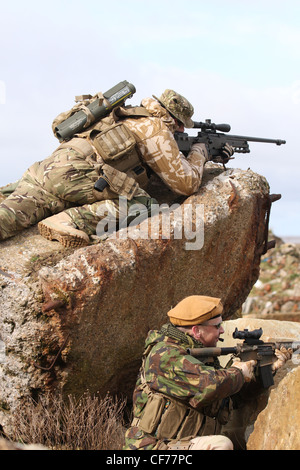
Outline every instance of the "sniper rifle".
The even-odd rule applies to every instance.
[[[184,132],[176,132],[175,137],[180,151],[186,156],[187,156],[193,144],[198,143],[204,143],[208,150],[210,156],[210,160],[215,160],[222,163],[227,163],[228,159],[229,158],[222,154],[222,150],[226,143],[233,147],[236,153],[250,153],[249,142],[272,143],[279,145],[286,144],[286,140],[264,138],[226,134],[223,134],[231,131],[231,126],[228,124],[218,124],[212,123],[210,119],[208,119],[204,122],[194,122],[194,127],[192,127],[200,130],[196,136],[190,136]],[[222,131],[220,133],[216,131]]]

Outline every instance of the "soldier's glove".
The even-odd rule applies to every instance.
[[[208,162],[209,156],[208,151],[206,145],[203,143],[194,143],[191,148],[191,152],[195,152],[200,154],[200,155],[204,156],[206,162],[207,160]]]
[[[278,370],[280,368],[290,359],[291,359],[293,352],[293,351],[290,347],[288,350],[284,347],[282,346],[280,350],[276,349],[274,353],[275,353],[276,358],[274,358],[274,361],[271,367],[272,371],[274,372]]]
[[[257,361],[255,360],[251,360],[249,361],[244,362],[240,361],[235,361],[232,365],[231,367],[235,367],[239,369],[240,369],[243,374],[245,381],[245,382],[249,382],[255,378],[254,375],[254,369],[257,363]]]
[[[222,159],[223,163],[227,163],[231,158],[234,153],[234,147],[233,147],[227,143],[221,148],[220,155]]]

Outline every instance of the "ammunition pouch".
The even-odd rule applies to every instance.
[[[146,433],[154,435],[158,439],[181,439],[187,437],[193,438],[199,434],[205,423],[205,416],[196,410],[191,408],[175,399],[171,399],[161,394],[152,392],[149,397],[140,420],[134,424]]]
[[[158,439],[179,440],[188,438],[192,439],[197,436],[221,432],[221,426],[228,422],[231,414],[231,400],[224,400],[222,404],[218,401],[214,410],[202,409],[198,411],[175,399],[153,392],[148,390],[148,400],[144,408],[140,419],[135,418],[132,423],[132,426],[137,426],[146,433],[154,436]],[[214,417],[212,410],[216,413]]]
[[[102,178],[108,183],[109,189],[120,196],[123,196],[130,200],[133,198],[139,187],[138,183],[131,177],[125,173],[118,170],[109,165],[105,164],[102,167],[103,174]]]
[[[101,132],[95,131],[91,133],[90,138],[95,149],[102,159],[104,163],[110,166],[119,172],[123,172],[136,181],[141,188],[146,188],[148,181],[147,172],[140,159],[137,148],[135,138],[131,131],[126,126],[124,123],[120,122],[109,127]],[[104,170],[105,175],[108,176]]]

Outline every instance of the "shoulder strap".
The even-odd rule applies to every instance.
[[[147,109],[142,106],[125,106],[123,107],[119,107],[114,110],[113,111],[114,117],[115,115],[117,119],[129,117],[147,117],[151,116],[151,115]]]

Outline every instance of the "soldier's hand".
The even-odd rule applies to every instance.
[[[232,365],[231,367],[235,367],[239,369],[240,369],[243,374],[245,381],[245,382],[249,382],[255,378],[254,375],[254,369],[257,363],[257,361],[255,360],[251,360],[249,361],[244,362],[240,361],[235,361]]]
[[[293,352],[293,351],[290,347],[288,350],[284,347],[282,346],[280,350],[276,349],[275,352],[274,351],[276,358],[275,356],[274,361],[271,367],[272,371],[274,372],[278,370],[280,368],[290,359],[291,359]]]
[[[233,147],[227,143],[222,147],[220,154],[221,157],[224,163],[227,163],[231,158],[234,153],[234,147]]]

